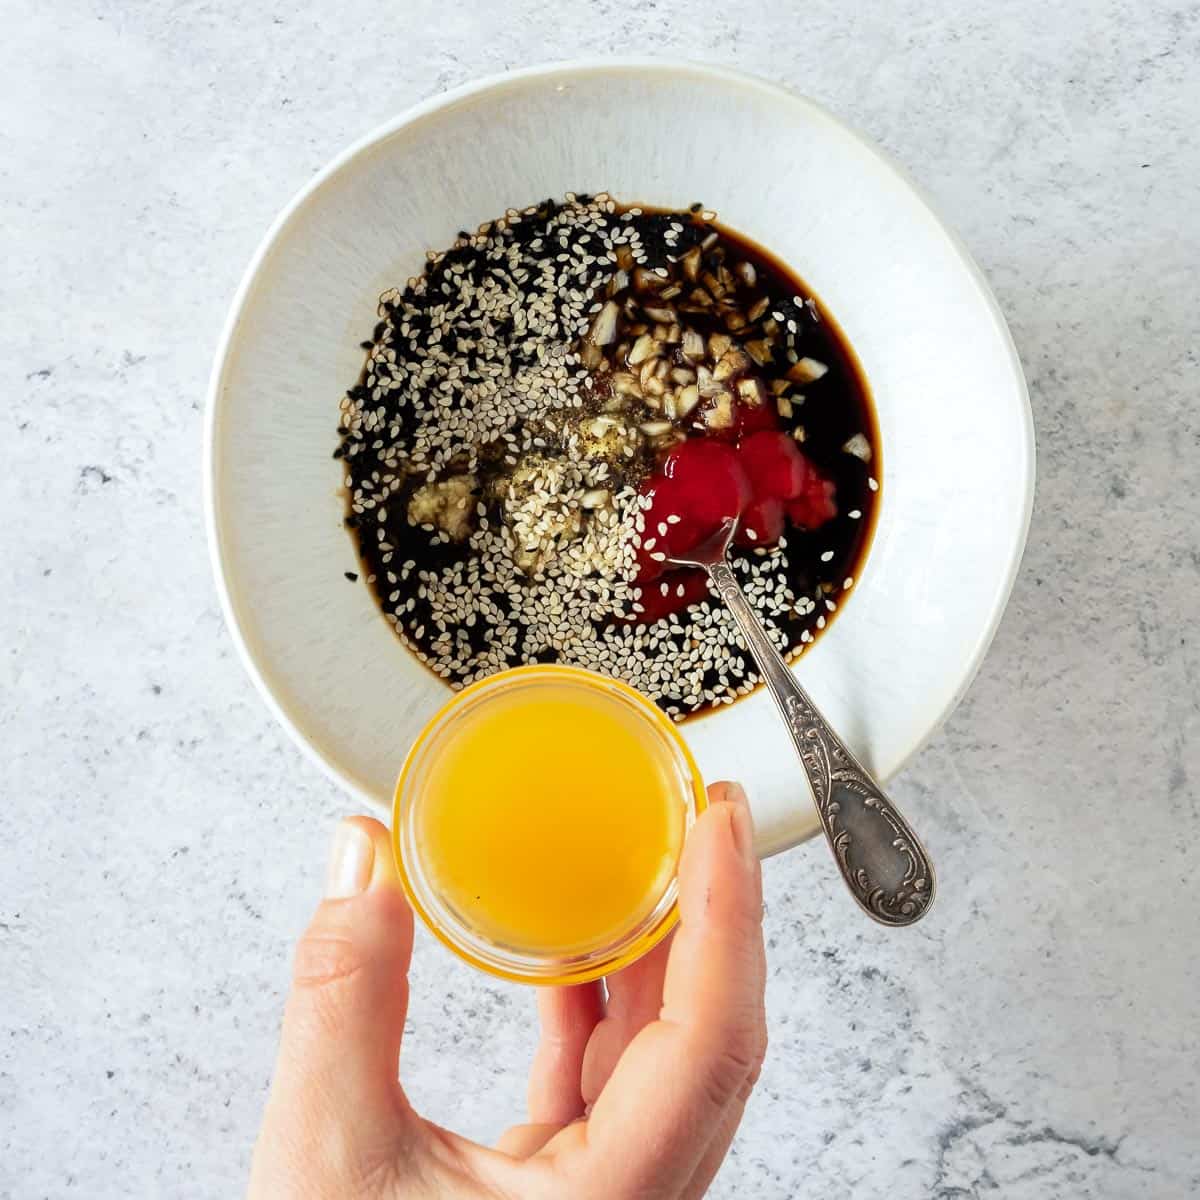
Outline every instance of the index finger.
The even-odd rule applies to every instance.
[[[614,1191],[645,1189],[671,1178],[685,1185],[732,1107],[743,1103],[757,1075],[765,1048],[765,957],[762,935],[761,871],[753,847],[752,821],[742,791],[735,785],[715,785],[710,791],[711,807],[700,817],[686,843],[679,875],[679,923],[668,963],[661,1017],[641,1031],[626,1050],[588,1118],[586,1140],[589,1155],[595,1155]]]

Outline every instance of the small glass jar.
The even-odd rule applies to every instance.
[[[463,689],[435,714],[415,741],[400,772],[395,791],[392,838],[398,870],[412,906],[439,940],[469,963],[496,976],[523,983],[557,985],[585,983],[623,968],[655,946],[677,924],[677,856],[706,800],[702,776],[673,721],[645,697],[627,685],[586,670],[554,665],[533,665],[501,672]],[[543,704],[566,695],[590,705],[606,705],[608,714],[636,732],[638,742],[657,767],[671,815],[682,814],[682,830],[668,874],[646,892],[647,900],[629,928],[564,952],[552,953],[519,945],[489,933],[445,895],[422,837],[430,815],[430,769],[484,706],[504,699],[515,704],[540,697]]]

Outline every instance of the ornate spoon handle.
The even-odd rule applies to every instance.
[[[928,909],[934,894],[934,873],[927,854],[910,826],[821,715],[768,637],[723,555],[719,561],[703,563],[718,593],[735,618],[785,720],[812,787],[822,826],[843,876],[852,894],[866,913],[887,926],[905,926],[917,921]]]

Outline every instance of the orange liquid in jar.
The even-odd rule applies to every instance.
[[[548,955],[583,953],[616,940],[653,912],[674,877],[686,830],[689,798],[658,732],[645,717],[604,687],[553,680],[535,687],[501,691],[462,713],[424,775],[414,833],[416,845],[431,885],[460,919],[487,940],[529,953]]]

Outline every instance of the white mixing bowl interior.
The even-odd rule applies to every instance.
[[[888,776],[930,735],[968,686],[1000,617],[1023,545],[1032,491],[1032,443],[1025,387],[1007,331],[977,271],[907,182],[874,150],[822,110],[765,84],[700,67],[605,64],[543,69],[468,88],[423,106],[346,152],[286,209],[257,255],[233,309],[214,372],[206,471],[214,559],[232,629],[251,671],[281,720],[335,777],[370,803],[389,805],[395,777],[412,738],[449,691],[399,643],[365,586],[342,576],[359,568],[344,516],[336,432],[339,399],[357,379],[380,292],[420,271],[426,249],[449,246],[456,232],[545,197],[606,189],[622,200],[681,207],[700,199],[726,223],[780,255],[809,282],[839,321],[863,363],[877,407],[883,447],[882,509],[873,547],[844,610],[795,669],[827,715],[874,771]],[[794,844],[817,829],[811,798],[783,729],[763,692],[683,728],[707,778],[741,777],[750,789],[763,853]]]

